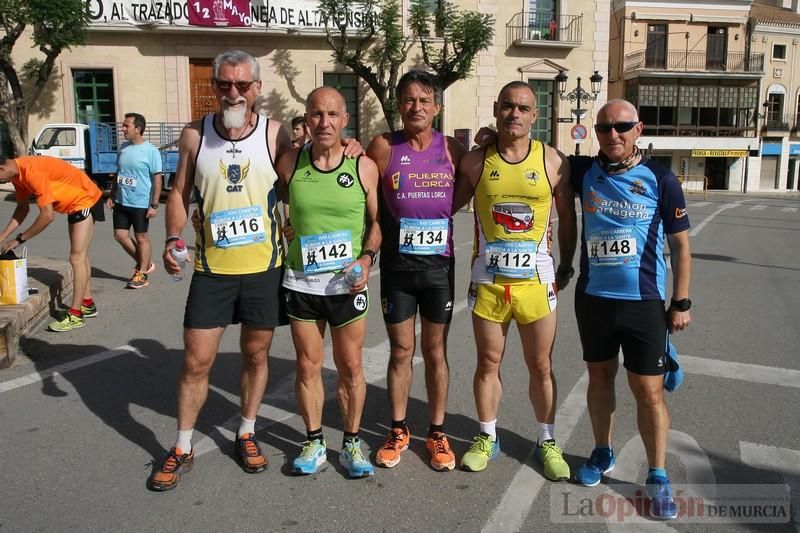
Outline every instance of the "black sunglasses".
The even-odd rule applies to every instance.
[[[633,122],[618,122],[611,124],[595,124],[595,129],[597,133],[606,134],[610,133],[613,128],[617,133],[624,133],[629,131],[635,127],[638,123],[638,120]]]
[[[233,82],[214,78],[213,80],[217,87],[222,91],[228,91],[235,85],[239,93],[243,93],[248,91],[252,85],[259,80],[247,81],[239,81]]]

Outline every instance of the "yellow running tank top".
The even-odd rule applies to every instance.
[[[475,238],[472,265],[472,281],[478,283],[516,284],[521,283],[549,283],[555,280],[554,266],[547,234],[552,218],[554,203],[551,185],[546,169],[544,144],[531,139],[527,156],[521,162],[513,163],[504,160],[494,144],[485,150],[483,169],[474,193]]]
[[[215,129],[213,113],[203,119],[200,147],[196,158],[194,184],[202,225],[196,241],[195,270],[215,274],[235,275],[257,273],[281,267],[284,254],[281,233],[281,222],[277,204],[277,174],[272,163],[267,138],[268,118],[256,114],[257,121],[253,131],[241,139],[231,140]]]

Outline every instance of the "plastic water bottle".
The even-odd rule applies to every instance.
[[[363,273],[363,269],[360,264],[356,264],[353,268],[346,272],[345,277],[345,282],[351,287],[361,280]]]
[[[184,277],[183,269],[186,263],[188,256],[188,251],[184,240],[180,239],[176,241],[175,246],[170,252],[173,258],[177,263],[180,269],[179,272],[172,274],[173,280],[178,281],[182,280]]]

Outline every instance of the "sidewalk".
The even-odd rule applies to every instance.
[[[65,261],[39,257],[28,257],[28,275],[29,289],[35,289],[25,302],[15,305],[0,305],[0,369],[12,366],[16,357],[20,336],[34,329],[44,322],[50,320],[55,313],[63,308],[62,301],[68,303],[73,281],[71,265]]]

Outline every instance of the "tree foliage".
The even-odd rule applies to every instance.
[[[86,42],[89,18],[85,0],[0,0],[0,99],[0,117],[6,122],[17,155],[24,154],[27,144],[28,109],[30,104],[39,99],[54,71],[56,59],[66,49]],[[27,62],[20,67],[15,64],[11,56],[14,47],[24,31],[30,27],[33,45],[42,55]]]
[[[443,90],[458,81],[469,77],[477,53],[485,49],[491,44],[494,34],[494,21],[491,15],[470,11],[457,10],[451,0],[440,1],[435,11],[430,10],[430,0],[412,0],[410,8],[409,25],[420,43],[423,62],[435,72]]]
[[[394,92],[399,76],[400,67],[404,64],[414,40],[412,36],[403,36],[400,2],[396,0],[365,0],[357,2],[352,0],[320,0],[319,9],[325,18],[326,39],[333,52],[334,59],[340,64],[348,67],[371,88],[379,101],[387,123],[391,126],[395,124],[397,117]],[[356,14],[361,14],[361,27],[356,29],[352,23]]]
[[[325,19],[326,37],[336,62],[349,68],[370,87],[380,103],[388,126],[393,129],[399,124],[394,93],[401,68],[406,62],[410,51],[415,42],[421,47],[423,61],[435,74],[443,90],[459,80],[469,77],[477,54],[488,47],[494,37],[494,21],[492,16],[457,9],[451,0],[412,0],[408,16],[409,33],[404,34],[402,4],[399,0],[319,0],[319,10]]]

